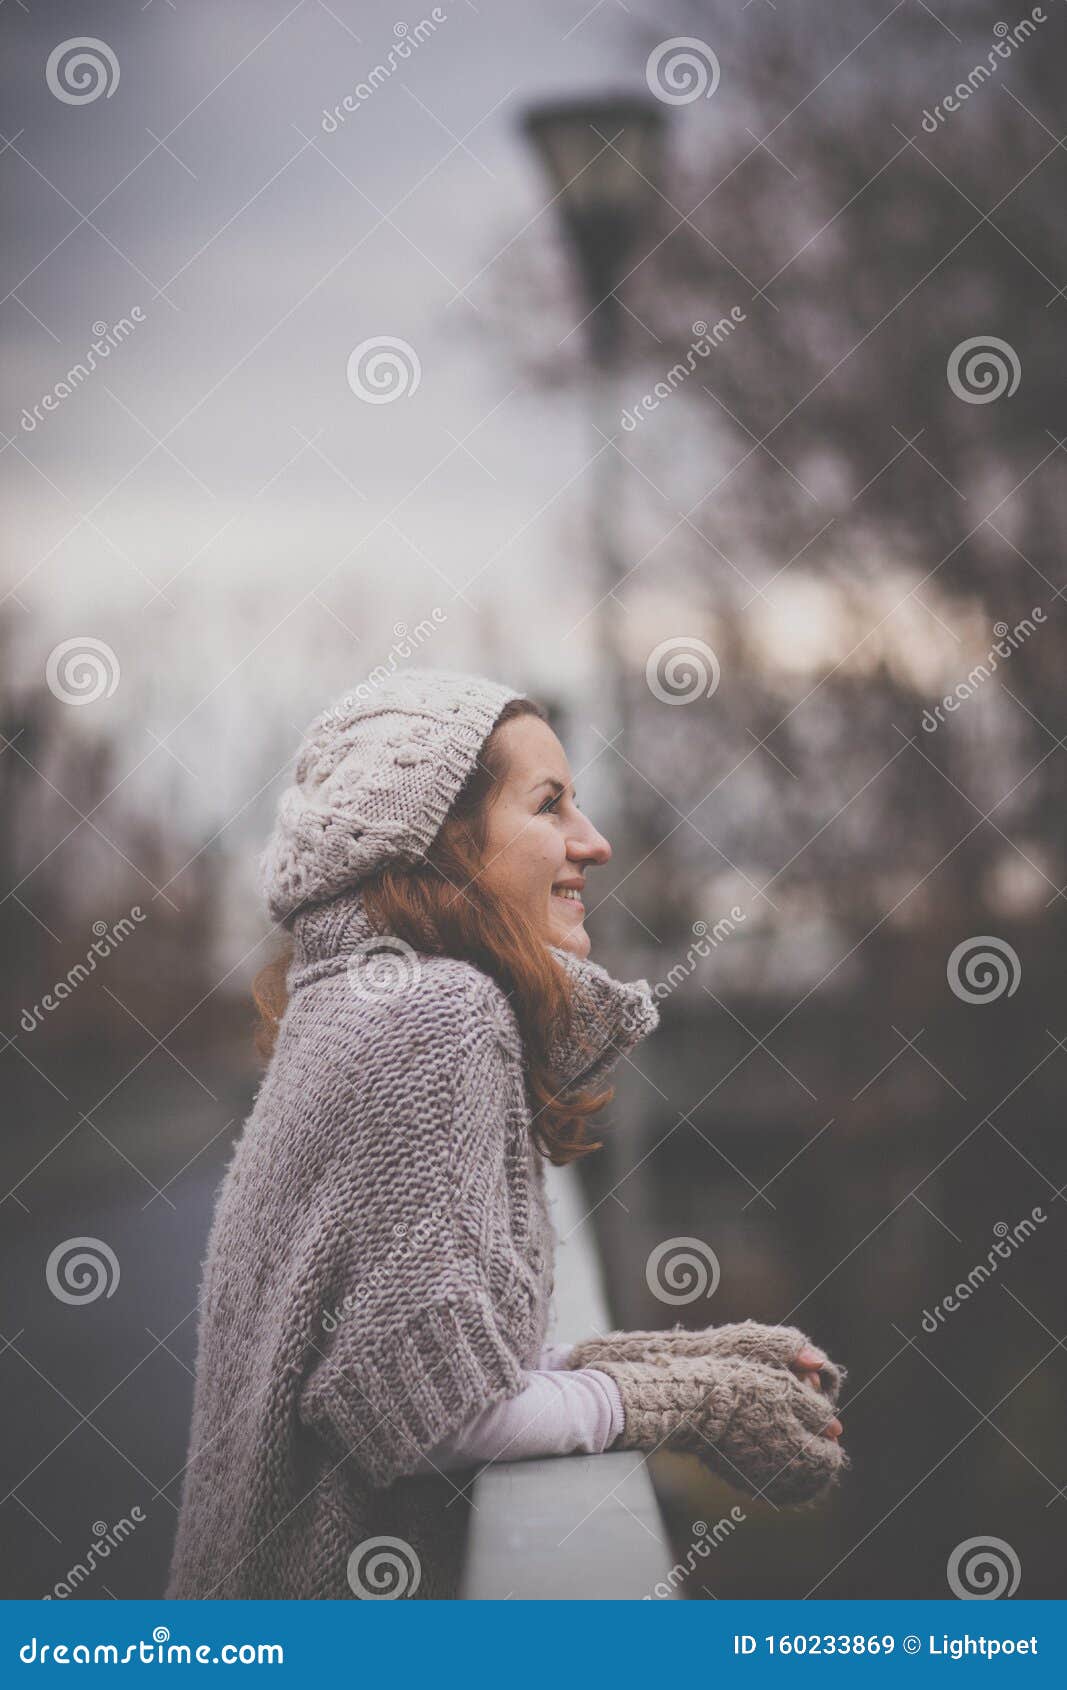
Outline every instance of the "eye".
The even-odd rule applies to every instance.
[[[554,810],[563,796],[561,792],[546,800],[539,807],[537,813],[539,814]]]

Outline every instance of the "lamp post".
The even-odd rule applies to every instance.
[[[617,432],[620,414],[619,376],[623,343],[622,307],[616,292],[637,258],[640,238],[649,225],[661,169],[663,106],[650,97],[625,96],[547,103],[526,111],[522,127],[542,160],[555,194],[556,205],[579,276],[585,307],[584,327],[591,374],[591,409],[598,455],[592,466],[596,620],[605,687],[596,701],[608,739],[617,736],[625,750],[630,718],[629,688],[620,634],[621,603],[616,592],[625,572],[618,526],[623,490],[619,455],[608,442]],[[625,809],[617,795],[626,790],[625,779],[590,783],[603,788],[597,804],[606,826],[623,821]],[[618,936],[619,906],[611,899],[606,907],[609,946]],[[588,747],[591,757],[604,748],[599,739]]]

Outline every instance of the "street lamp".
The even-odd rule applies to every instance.
[[[596,701],[607,712],[607,738],[617,738],[628,753],[629,693],[619,625],[622,605],[616,591],[625,573],[617,525],[622,506],[621,457],[610,442],[618,431],[620,412],[619,376],[623,344],[622,308],[617,291],[638,260],[641,238],[652,229],[663,145],[663,106],[653,98],[623,95],[543,104],[525,112],[522,127],[543,162],[554,192],[556,208],[577,267],[585,303],[584,325],[592,375],[592,416],[597,454],[592,465],[596,618],[607,696]],[[620,798],[627,781],[605,780],[597,805],[606,827],[624,820],[625,810]],[[619,909],[611,899],[605,907],[608,944],[618,937]],[[631,827],[619,826],[619,836],[627,836],[628,855],[638,844]],[[603,740],[589,746],[590,758],[603,751]]]
[[[557,208],[576,257],[589,309],[589,349],[596,364],[610,364],[619,352],[621,309],[614,292],[626,276],[655,196],[660,167],[663,108],[653,98],[619,97],[542,104],[526,112],[523,127],[541,158],[556,194]]]

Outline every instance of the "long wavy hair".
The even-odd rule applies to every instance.
[[[487,842],[489,811],[508,770],[499,731],[509,722],[528,714],[547,721],[546,712],[533,701],[522,697],[506,704],[423,863],[386,868],[361,885],[372,926],[426,953],[450,956],[470,962],[497,981],[509,997],[522,1035],[528,1089],[534,1106],[531,1133],[539,1152],[559,1167],[601,1148],[603,1141],[587,1139],[587,1119],[612,1099],[612,1088],[597,1092],[561,1091],[548,1059],[552,1039],[560,1033],[565,1039],[573,1026],[568,978],[547,950],[543,936],[528,917],[486,886],[480,876]],[[287,980],[292,942],[254,978],[252,992],[260,1016],[254,1037],[260,1054],[269,1060],[288,1001]]]

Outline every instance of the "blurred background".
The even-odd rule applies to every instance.
[[[1064,1596],[1064,1002],[1067,865],[1063,373],[1067,312],[1061,0],[1011,13],[974,0],[652,4],[448,4],[405,15],[373,2],[107,5],[65,6],[5,7],[6,385],[3,461],[8,517],[0,581],[3,1186],[4,1596],[51,1594],[96,1537],[139,1508],[136,1536],[70,1594],[151,1597],[162,1590],[185,1457],[200,1263],[219,1177],[258,1083],[249,982],[277,947],[257,901],[254,864],[305,725],[333,696],[406,663],[473,668],[527,689],[551,707],[586,807],[614,841],[589,922],[598,961],[655,985],[663,1026],[623,1068],[602,1151],[580,1164],[583,1191],[619,1325],[755,1319],[799,1325],[851,1369],[843,1420],[854,1471],[829,1508],[790,1519],[760,1505],[699,1565],[683,1596],[941,1597],[952,1551],[973,1537],[1002,1539],[1030,1596]],[[736,1499],[688,1461],[654,1458],[678,1554]],[[61,1265],[81,1239],[97,1263],[78,1291]]]

